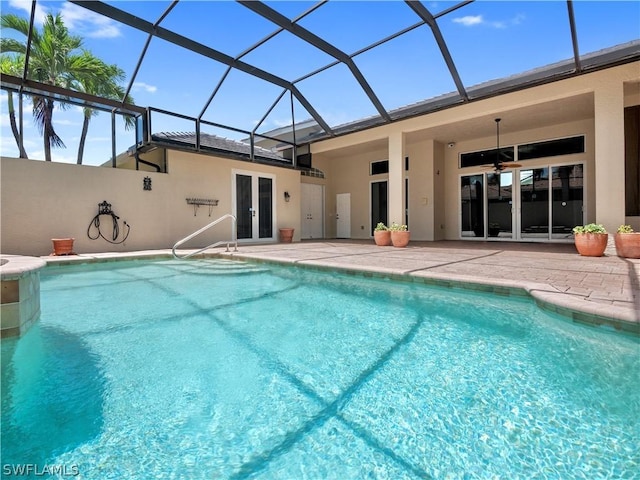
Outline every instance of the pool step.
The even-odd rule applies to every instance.
[[[191,260],[187,262],[177,262],[175,263],[191,273],[213,275],[236,275],[258,273],[262,273],[270,270],[266,267],[239,261],[218,259],[205,259],[201,260]]]

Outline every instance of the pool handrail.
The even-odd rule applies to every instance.
[[[214,248],[225,243],[227,244],[226,251],[229,252],[229,246],[232,242],[234,245],[234,251],[237,251],[237,220],[235,216],[231,214],[226,214],[186,237],[176,242],[172,249],[173,257],[177,259],[186,259],[202,252],[210,248]],[[181,245],[228,218],[232,218],[232,238],[230,241],[226,240],[219,241],[193,252],[191,252],[185,255],[181,256],[176,253],[176,249]]]

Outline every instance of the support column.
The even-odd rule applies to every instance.
[[[404,210],[404,136],[403,132],[393,132],[388,138],[389,167],[388,182],[388,199],[389,225],[394,222],[400,224],[404,224],[405,215]]]
[[[625,151],[624,128],[624,99],[623,82],[600,83],[594,92],[595,135],[595,222],[603,224],[609,233],[614,233],[619,225],[625,222]]]

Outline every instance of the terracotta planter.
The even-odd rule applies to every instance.
[[[394,247],[406,247],[410,240],[410,231],[391,231],[391,240]]]
[[[598,257],[603,256],[605,250],[607,246],[608,238],[608,234],[604,233],[584,233],[580,234],[574,234],[575,247],[582,256],[589,256]]]
[[[74,238],[61,238],[59,239],[52,239],[53,247],[54,251],[53,251],[52,255],[76,255],[73,251]]]
[[[383,230],[379,231],[374,231],[374,240],[376,245],[381,246],[388,246],[392,245],[391,238],[391,232],[387,230]]]
[[[279,230],[280,238],[280,242],[285,243],[292,243],[292,241],[294,233],[294,228],[280,228]]]
[[[616,250],[619,257],[639,259],[640,257],[640,232],[635,232],[631,233],[616,233],[614,236]]]

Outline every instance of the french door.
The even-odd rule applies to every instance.
[[[266,174],[258,174],[254,172],[244,172],[234,171],[233,194],[235,201],[234,205],[237,222],[237,240],[272,240],[274,236],[274,194],[274,177]]]
[[[485,238],[511,240],[547,240],[571,238],[573,226],[583,223],[584,182],[583,175],[583,164],[571,164],[521,169],[462,176],[460,184],[460,202],[461,208],[460,233],[461,237]]]
[[[370,230],[372,236],[373,234],[373,230],[377,224],[381,222],[388,226],[388,181],[383,181],[371,182],[370,187],[371,188],[370,195],[370,210],[371,216],[370,223],[371,221]]]

